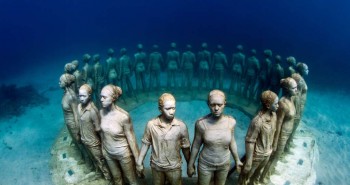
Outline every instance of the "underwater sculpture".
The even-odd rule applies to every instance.
[[[209,185],[212,178],[214,181],[214,185],[224,185],[226,181],[228,173],[230,169],[230,156],[232,154],[236,164],[237,171],[240,172],[241,166],[243,165],[238,156],[237,147],[234,135],[234,130],[236,123],[235,119],[229,116],[223,114],[226,102],[225,94],[219,90],[212,90],[208,96],[208,106],[211,112],[211,113],[197,120],[195,124],[195,134],[191,150],[191,156],[187,168],[187,172],[190,177],[195,173],[195,168],[194,164],[198,154],[200,152],[198,162],[198,185]],[[199,150],[203,144],[202,150],[200,151]]]
[[[259,61],[256,57],[256,51],[257,50],[253,49],[251,51],[251,56],[248,58],[246,66],[244,73],[245,85],[243,92],[243,96],[250,100],[254,100],[254,95],[255,97],[254,90],[255,92],[255,87],[260,69]]]
[[[264,58],[260,63],[260,68],[259,73],[258,82],[256,90],[256,93],[253,94],[256,94],[258,96],[264,91],[268,89],[269,87],[269,81],[271,74],[271,70],[272,62],[270,59],[272,56],[272,51],[269,49],[267,49],[263,51]]]
[[[93,85],[92,74],[93,70],[91,65],[89,63],[92,57],[88,54],[84,54],[83,57],[84,67],[83,65],[82,71],[82,75],[83,83],[87,83],[88,84],[92,87],[94,84]]]
[[[228,67],[228,64],[226,56],[222,51],[222,47],[223,46],[219,45],[217,47],[217,53],[216,51],[213,55],[212,64],[210,68],[214,77],[213,76],[213,81],[212,88],[217,88],[217,82],[219,86],[218,88],[221,90],[223,90],[224,73],[226,68]]]
[[[120,84],[123,89],[127,89],[128,94],[131,96],[131,95],[135,95],[134,92],[131,81],[132,71],[133,73],[132,69],[133,69],[130,57],[127,55],[127,51],[126,48],[122,48],[120,51],[121,56],[119,59],[119,63],[117,66],[119,67],[118,72],[118,79],[120,79]]]
[[[281,63],[281,56],[277,55],[275,57],[275,62],[272,66],[270,78],[269,82],[270,86],[270,90],[277,94],[278,96],[280,93],[280,81],[284,76],[284,70],[280,63]]]
[[[164,185],[166,179],[171,185],[182,185],[182,179],[181,166],[182,164],[180,150],[181,149],[187,163],[188,163],[190,156],[190,144],[188,130],[185,123],[175,118],[176,104],[174,96],[168,93],[164,93],[159,97],[158,104],[158,108],[161,113],[158,117],[152,119],[147,123],[142,140],[142,145],[136,167],[139,174],[143,174],[143,161],[150,146],[152,146],[151,164],[153,180],[153,185]]]
[[[193,72],[194,66],[196,62],[195,54],[191,51],[192,47],[192,46],[188,44],[186,47],[187,49],[187,51],[182,54],[182,57],[180,67],[183,73],[182,82],[182,87],[187,87],[185,88],[189,90],[192,89],[193,81]]]
[[[150,90],[155,87],[158,91],[160,87],[160,78],[161,68],[164,62],[162,54],[159,52],[158,51],[158,45],[153,45],[153,52],[149,55],[149,59],[148,70],[150,74],[149,81],[149,87],[148,85],[149,90]]]
[[[286,58],[287,65],[287,69],[285,71],[285,77],[291,77],[292,75],[292,74],[296,73],[296,68],[297,66],[295,57],[291,56],[290,56]]]
[[[242,83],[243,68],[245,65],[245,55],[241,52],[243,52],[243,46],[241,45],[237,45],[236,50],[237,48],[237,52],[232,55],[232,61],[230,67],[231,73],[231,77],[230,75],[231,80],[229,92],[232,93],[236,93],[239,95],[241,95],[242,91],[242,86],[241,81]]]
[[[77,146],[81,154],[81,158],[83,159],[78,161],[79,164],[84,163],[84,160],[88,159],[86,151],[84,147],[81,142],[80,129],[78,118],[78,111],[77,107],[78,105],[78,101],[77,96],[74,90],[74,83],[75,79],[74,75],[73,75],[66,73],[60,76],[59,83],[60,87],[64,90],[64,95],[63,95],[61,104],[64,115],[64,121],[70,135],[72,139],[72,143],[76,146]]]
[[[172,42],[170,45],[171,47],[170,51],[167,52],[166,65],[167,63],[167,87],[169,88],[173,85],[175,86],[173,87],[178,87],[179,85],[177,81],[177,72],[179,68],[180,64],[180,57],[179,53],[176,49],[176,43]]]
[[[304,63],[298,63],[297,66],[297,71],[299,75],[303,78],[300,81],[300,87],[299,91],[300,91],[301,100],[300,105],[301,105],[300,112],[301,116],[303,115],[305,104],[306,104],[307,94],[308,87],[306,82],[304,78],[308,75],[309,71],[308,66]]]
[[[98,100],[99,98],[99,93],[101,90],[104,84],[104,80],[105,75],[104,72],[104,68],[100,63],[100,56],[99,54],[95,54],[92,58],[92,60],[94,63],[92,77],[94,84],[93,88],[94,90],[94,96],[95,102],[96,102],[98,107],[100,107],[100,104]]]
[[[122,95],[122,91],[120,87],[112,85],[107,85],[102,89],[101,94],[101,99],[102,109],[100,110],[101,124],[101,129],[102,151],[111,172],[113,179],[115,185],[124,185],[124,177],[130,185],[137,185],[136,171],[135,167],[136,161],[139,155],[139,151],[136,140],[132,122],[130,117],[128,113],[124,110],[116,105],[115,104],[116,100]]]
[[[146,76],[146,64],[147,56],[145,52],[143,50],[143,46],[142,44],[138,44],[137,47],[138,52],[134,54],[135,62],[135,73],[136,85],[136,89],[137,91],[141,91],[142,90],[144,93],[146,90],[147,89],[145,80]]]
[[[261,93],[261,101],[262,107],[257,114],[252,120],[249,126],[246,136],[245,140],[246,154],[246,159],[242,170],[239,179],[239,185],[254,184],[259,184],[259,178],[264,168],[269,160],[270,156],[272,152],[272,146],[276,129],[276,123],[277,119],[276,112],[278,108],[278,96],[273,92],[268,90]]]
[[[280,84],[281,84],[283,95],[279,101],[279,107],[277,111],[277,123],[276,130],[273,143],[273,153],[271,157],[262,174],[261,178],[262,180],[266,177],[269,172],[273,172],[276,164],[278,160],[282,158],[284,153],[287,142],[293,131],[294,120],[296,113],[296,109],[294,103],[293,96],[295,96],[297,92],[297,83],[293,78],[289,77],[281,80]]]
[[[102,174],[107,181],[112,181],[111,176],[107,165],[102,153],[100,136],[99,134],[101,130],[100,123],[100,117],[99,112],[97,108],[92,101],[92,89],[89,85],[85,84],[80,87],[79,92],[79,98],[80,102],[78,105],[78,109],[79,121],[81,140],[84,145],[88,151],[91,157],[93,162],[96,169],[96,178],[102,177]]]
[[[108,58],[106,60],[106,77],[108,84],[119,85],[117,70],[117,60],[114,56],[115,52],[112,48],[109,48],[107,52]]]
[[[73,74],[75,77],[75,87],[76,93],[78,93],[80,86],[84,84],[83,78],[82,74],[79,69],[79,62],[78,60],[74,60],[70,63],[74,65],[74,70]]]
[[[208,47],[207,43],[202,43],[201,47],[202,49],[202,50],[198,52],[197,57],[199,63],[198,70],[198,88],[201,89],[202,89],[204,85],[206,89],[209,89],[209,68],[211,64],[211,52],[208,51]]]

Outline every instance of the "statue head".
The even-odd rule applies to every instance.
[[[121,55],[125,55],[127,53],[127,49],[125,48],[121,48],[120,53]]]
[[[110,84],[108,85],[107,85],[102,88],[100,96],[101,96],[101,101],[100,99],[103,108],[105,108],[109,107],[114,104],[117,99],[122,95],[122,89],[120,87]]]
[[[262,93],[260,98],[262,105],[264,109],[273,111],[273,112],[277,111],[278,107],[278,96],[273,92],[269,90],[267,90]]]
[[[222,51],[223,48],[222,45],[217,45],[217,49],[218,51]]]
[[[153,50],[157,51],[159,47],[159,46],[155,44],[152,46]]]
[[[280,85],[283,91],[283,94],[286,95],[292,96],[296,95],[297,91],[297,85],[296,81],[292,78],[290,77],[285,78],[280,80]]]
[[[255,49],[252,49],[251,51],[251,55],[254,56],[256,56],[257,53]]]
[[[297,64],[297,71],[303,76],[307,76],[309,72],[308,66],[304,63],[300,62]]]
[[[189,51],[190,50],[192,49],[192,46],[189,44],[187,44],[186,47]]]
[[[88,54],[84,54],[83,57],[83,62],[87,63],[91,60],[91,56]]]
[[[84,105],[85,105],[90,102],[91,99],[92,89],[90,86],[91,85],[85,84],[83,84],[79,89],[79,99],[81,104]]]
[[[219,90],[213,90],[209,93],[207,103],[210,109],[211,113],[213,116],[218,118],[219,117],[223,114],[223,111],[225,107],[226,103],[226,97],[223,91]]]
[[[78,69],[79,63],[79,61],[78,60],[74,60],[70,63],[73,64],[75,67],[75,69]]]
[[[304,85],[306,85],[304,80],[302,76],[298,73],[293,73],[291,77],[295,80],[297,84],[298,90],[300,90],[306,86]]]
[[[272,51],[270,49],[266,49],[265,51],[264,49],[264,53],[265,57],[271,57],[272,55]]]
[[[177,43],[173,42],[170,44],[171,48],[174,48],[172,49],[176,48],[176,44]]]
[[[114,49],[110,48],[109,48],[107,52],[108,56],[113,56],[115,52]]]
[[[138,51],[142,51],[143,49],[143,45],[141,44],[137,44],[137,49]]]
[[[61,88],[70,87],[75,81],[75,76],[71,74],[66,73],[61,75],[59,80],[59,84]]]
[[[207,49],[208,47],[207,43],[203,42],[201,45],[202,49]]]
[[[236,48],[238,51],[242,52],[243,50],[243,46],[241,45],[237,45]]]
[[[65,73],[73,74],[76,69],[76,66],[71,63],[67,63],[66,65],[65,63],[64,69]]]
[[[168,120],[172,120],[174,118],[176,109],[176,103],[175,99],[173,95],[169,93],[164,93],[159,97],[158,102],[158,107],[162,117]]]
[[[286,58],[287,64],[294,67],[295,65],[296,67],[296,61],[295,57],[291,56],[290,56]]]
[[[100,61],[100,55],[99,54],[95,54],[95,56],[94,54],[92,58],[93,62],[95,62],[95,63]]]
[[[276,63],[280,63],[282,59],[280,55],[276,55],[275,58]]]

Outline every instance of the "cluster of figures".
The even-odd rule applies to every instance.
[[[115,57],[115,53],[113,49],[108,49],[108,55],[105,62],[101,63],[101,58],[99,54],[92,55],[84,54],[83,59],[84,66],[79,70],[79,62],[76,60],[66,65],[64,70],[68,73],[73,74],[76,78],[76,93],[80,86],[86,83],[93,87],[94,91],[93,99],[98,101],[99,93],[104,85],[113,84],[119,86],[126,92],[128,96],[136,98],[136,92],[145,92],[153,90],[159,90],[161,87],[161,73],[166,71],[166,85],[167,89],[180,87],[187,90],[191,90],[195,87],[199,90],[219,89],[224,91],[224,81],[226,78],[229,82],[228,92],[241,96],[249,100],[258,100],[261,93],[265,90],[270,90],[280,95],[280,80],[290,76],[295,73],[306,75],[304,72],[308,70],[308,66],[302,62],[297,62],[295,58],[291,56],[286,58],[286,62],[282,62],[282,57],[278,55],[273,56],[272,51],[268,49],[264,50],[259,58],[255,49],[251,50],[247,57],[244,53],[242,44],[236,47],[237,51],[232,54],[232,59],[228,60],[221,45],[217,46],[216,50],[213,54],[208,49],[208,43],[201,43],[201,49],[196,55],[192,50],[192,45],[187,45],[185,50],[182,54],[177,50],[176,43],[170,43],[170,49],[165,55],[165,60],[157,45],[153,45],[153,50],[149,55],[145,52],[142,44],[137,44],[137,51],[132,58],[129,56],[126,48],[121,48],[119,58]],[[101,106],[98,102],[97,107]],[[136,88],[132,87],[134,83]]]
[[[61,75],[59,83],[64,92],[62,103],[65,123],[72,138],[72,142],[78,147],[82,155],[82,162],[90,164],[91,170],[96,169],[96,177],[103,177],[111,184],[122,185],[127,183],[131,185],[140,184],[138,177],[144,177],[144,170],[143,161],[151,145],[151,164],[153,183],[157,185],[171,184],[176,185],[182,184],[181,166],[182,162],[181,151],[187,163],[187,173],[190,178],[196,173],[195,162],[198,156],[197,174],[198,173],[198,185],[224,185],[230,170],[230,158],[232,154],[236,166],[236,170],[240,173],[239,184],[252,184],[265,183],[269,176],[273,171],[278,160],[284,160],[283,154],[290,151],[293,146],[292,140],[300,122],[306,100],[307,86],[303,76],[308,74],[308,67],[301,62],[300,72],[289,66],[291,75],[287,78],[282,75],[277,87],[282,89],[282,95],[279,99],[278,91],[268,90],[263,90],[259,95],[262,106],[251,122],[246,135],[245,161],[241,161],[237,149],[234,133],[236,122],[234,118],[223,113],[226,103],[226,97],[224,92],[216,89],[209,92],[207,102],[210,113],[198,119],[195,124],[195,135],[191,146],[186,124],[175,117],[176,105],[175,96],[166,92],[158,98],[158,107],[160,115],[148,121],[145,127],[141,149],[138,147],[131,119],[128,113],[115,103],[122,94],[122,88],[116,85],[116,81],[112,81],[115,72],[116,80],[124,80],[130,77],[132,69],[129,57],[126,56],[126,49],[121,49],[122,56],[119,60],[119,65],[114,58],[112,50],[109,50],[110,57],[107,61],[107,69],[108,85],[101,86],[104,82],[105,74],[96,70],[100,64],[96,62],[91,79],[84,65],[82,76],[77,76],[77,62],[74,61],[65,65],[65,73]],[[247,80],[254,73],[255,78],[259,80],[262,69],[255,57],[251,56],[246,64],[241,62],[240,70]],[[225,55],[219,50],[212,59],[209,57],[206,67],[215,71],[220,71],[222,66],[223,71],[227,64]],[[172,77],[169,71],[174,64],[177,72],[178,61],[173,58],[178,58],[179,54],[172,43],[173,50],[167,53],[168,77]],[[137,73],[139,61],[145,61],[145,55],[141,52],[142,48],[139,44],[139,53],[135,54],[135,73]],[[199,66],[202,66],[204,56],[210,56],[210,52],[206,51],[206,44],[202,44],[203,50],[198,54]],[[269,73],[265,73],[265,82],[270,81],[268,84],[272,85],[273,66]],[[236,65],[237,55],[241,56],[239,62],[244,61],[244,56],[240,51],[234,55],[233,66]],[[221,84],[223,74],[215,73],[214,80]],[[269,57],[273,54],[266,52],[265,64],[271,64]],[[124,64],[127,60],[130,67],[126,78]],[[185,53],[179,66],[184,67],[187,56]],[[150,55],[150,61],[154,61],[155,52]],[[288,57],[287,61],[295,62],[294,57]],[[99,61],[99,56],[95,55],[92,60]],[[276,57],[276,64],[279,65],[280,57]],[[89,57],[85,54],[84,61],[89,61]],[[250,70],[254,63],[256,72]],[[80,85],[78,80],[84,79],[84,83]],[[151,71],[150,75],[159,75]],[[132,84],[128,79],[126,84]],[[238,83],[238,88],[241,93],[241,88]],[[100,103],[100,108],[94,105]],[[162,58],[158,52],[158,59]],[[191,54],[194,62],[194,54]],[[94,97],[97,93],[99,98]],[[144,56],[139,59],[140,55]],[[110,66],[114,66],[111,70]]]

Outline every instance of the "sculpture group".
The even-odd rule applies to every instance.
[[[165,61],[157,45],[153,45],[153,51],[148,57],[141,44],[137,44],[137,51],[133,57],[129,57],[125,48],[120,49],[120,59],[115,58],[113,49],[108,49],[108,56],[105,63],[100,64],[100,56],[97,54],[92,57],[86,53],[83,57],[84,66],[79,70],[77,60],[67,63],[64,68],[65,72],[60,78],[59,83],[64,92],[62,103],[65,123],[74,143],[82,154],[78,164],[85,163],[96,170],[96,178],[104,178],[111,184],[122,185],[127,183],[131,185],[140,183],[138,177],[144,177],[144,170],[143,161],[151,146],[151,164],[153,183],[157,185],[171,184],[176,185],[182,184],[181,167],[182,162],[181,151],[187,164],[187,173],[190,178],[198,171],[198,185],[224,185],[231,166],[230,158],[233,157],[239,177],[238,184],[251,184],[266,183],[278,160],[283,161],[284,154],[294,147],[292,141],[302,116],[306,100],[307,86],[304,78],[308,73],[308,66],[304,63],[296,63],[295,57],[288,57],[285,69],[281,66],[282,58],[277,54],[273,63],[271,50],[264,50],[263,59],[259,60],[256,51],[252,50],[250,56],[246,59],[242,46],[238,45],[237,50],[229,63],[221,45],[217,45],[217,51],[212,56],[206,43],[201,44],[201,49],[196,56],[191,50],[191,45],[186,46],[187,50],[180,56],[175,43],[171,43],[171,48],[166,54]],[[180,88],[188,90],[204,90],[209,92],[207,102],[210,113],[198,119],[195,124],[195,132],[192,144],[189,139],[187,124],[175,117],[176,107],[175,97],[169,93],[163,93],[158,100],[158,107],[160,115],[150,120],[145,120],[145,129],[140,149],[133,128],[132,120],[129,114],[115,103],[126,92],[129,97],[137,98],[137,94],[143,92],[156,92],[162,88],[168,89]],[[260,98],[261,108],[251,122],[246,135],[245,160],[241,161],[239,156],[234,133],[236,121],[232,116],[223,114],[226,103],[225,90],[249,101],[256,101]],[[161,86],[160,75],[166,67],[167,77],[166,87]],[[230,86],[225,89],[224,80],[230,80]],[[199,79],[196,87],[194,84],[195,78]],[[95,63],[92,67],[89,63],[90,59]],[[136,91],[133,86],[132,80],[135,80]],[[198,166],[194,164],[198,156]],[[146,80],[149,73],[148,86]],[[279,99],[280,89],[283,90]]]

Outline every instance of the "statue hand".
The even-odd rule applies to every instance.
[[[144,172],[144,166],[142,165],[136,165],[136,172],[138,177],[140,178],[144,178],[145,177]]]
[[[242,173],[246,174],[250,172],[249,171],[251,170],[251,165],[247,164],[245,164],[243,169]]]
[[[239,159],[236,163],[236,169],[238,173],[241,173],[241,170],[243,166],[243,164]]]
[[[195,170],[195,166],[194,165],[192,166],[188,166],[187,171],[187,173],[188,177],[191,177],[196,174]]]

